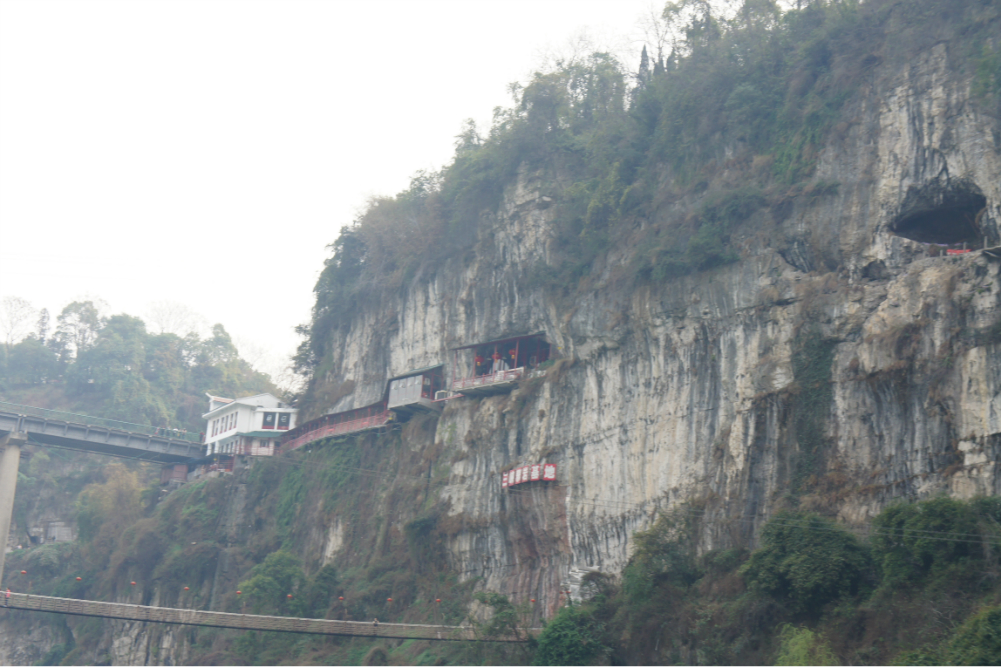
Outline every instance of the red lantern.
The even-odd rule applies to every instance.
[[[435,601],[436,603],[440,603],[441,601],[441,599],[436,599]]]
[[[387,598],[387,602],[391,602],[393,601],[392,598]]]
[[[184,588],[185,591],[188,591],[189,589],[188,585],[187,587],[186,585]]]
[[[27,574],[26,570],[22,570],[20,573],[21,575],[25,575]]]
[[[236,593],[237,595],[241,595],[242,592],[239,590],[237,590]]]
[[[287,598],[292,599],[292,594],[288,594],[287,597]]]
[[[536,599],[531,599],[531,602],[534,603],[536,602]]]
[[[130,582],[132,586],[135,586],[136,584],[136,582],[134,581],[132,581]]]
[[[341,596],[340,595],[338,599],[341,601],[342,601],[345,599]]]
[[[76,581],[82,581],[82,577],[78,577],[80,576],[76,577]]]

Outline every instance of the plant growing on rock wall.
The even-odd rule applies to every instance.
[[[857,594],[865,582],[871,567],[871,561],[865,546],[854,536],[832,522],[817,515],[782,512],[770,519],[762,533],[761,546],[740,570],[749,587],[782,601],[791,603],[796,610],[815,616],[824,605],[841,597]]]
[[[474,599],[490,612],[489,619],[482,621],[470,620],[479,641],[467,643],[464,654],[470,664],[530,664],[537,642],[526,631],[531,614],[528,604],[515,605],[503,594],[482,590],[474,595]],[[514,637],[526,640],[522,642],[501,642],[496,640]]]
[[[982,576],[998,575],[999,549],[998,545],[1000,510],[999,498],[982,498],[967,502],[945,497],[941,497],[918,503],[901,503],[885,509],[873,522],[874,533],[871,539],[874,558],[882,576],[883,583],[893,586],[920,579],[928,575],[954,577],[958,575],[977,573]]]
[[[832,365],[837,341],[823,336],[818,330],[810,329],[799,334],[791,360],[797,389],[792,399],[794,430],[797,439],[798,447],[791,483],[792,490],[802,492],[810,480],[823,469],[828,441],[826,432],[833,394],[831,384]]]
[[[662,583],[681,588],[686,587],[699,578],[700,572],[696,559],[696,549],[693,537],[693,517],[682,509],[671,513],[661,514],[650,529],[634,533],[634,552],[623,574],[623,590],[629,599],[639,602],[647,600],[656,586]]]
[[[577,606],[568,606],[561,609],[555,617],[549,621],[538,639],[538,645],[533,661],[533,665],[591,665],[604,663],[613,651],[605,642],[607,641],[605,627],[592,614],[584,612]]]
[[[108,465],[104,470],[105,482],[90,484],[79,494],[75,508],[80,540],[88,546],[95,565],[102,567],[114,549],[116,541],[128,527],[140,517],[142,511],[141,490],[137,474],[118,462]]]
[[[900,653],[891,663],[895,665],[993,665],[999,659],[1001,647],[999,627],[1002,616],[998,606],[985,607],[969,617],[944,640]]]
[[[781,646],[775,664],[780,665],[837,665],[842,664],[833,652],[829,644],[818,634],[808,628],[802,627],[796,627],[785,623],[780,631]]]
[[[278,551],[269,555],[261,564],[257,565],[251,570],[249,579],[240,582],[240,590],[250,609],[255,613],[292,615],[299,610],[295,598],[305,580],[299,559],[288,551]],[[292,603],[288,599],[289,594],[293,594]]]

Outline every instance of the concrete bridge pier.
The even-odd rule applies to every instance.
[[[3,577],[6,549],[9,536],[20,458],[21,445],[26,441],[27,437],[25,433],[12,432],[0,438],[0,591],[3,591]]]

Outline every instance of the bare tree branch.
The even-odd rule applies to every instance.
[[[27,300],[14,296],[6,296],[0,302],[0,333],[3,337],[3,342],[8,348],[18,342],[31,331],[37,312]]]
[[[182,338],[191,333],[204,338],[208,333],[209,328],[208,321],[201,315],[185,304],[166,300],[150,303],[145,314],[145,319],[151,330],[161,334],[169,333],[177,335]]]

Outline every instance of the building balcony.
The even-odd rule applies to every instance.
[[[484,375],[454,380],[452,384],[452,392],[469,396],[482,396],[510,392],[525,373],[525,368],[516,368],[514,369],[498,371]]]

